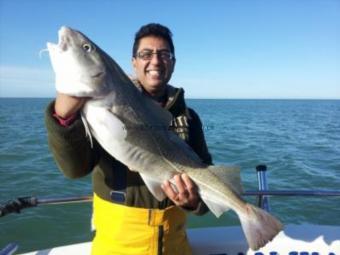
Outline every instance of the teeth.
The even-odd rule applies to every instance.
[[[147,72],[150,74],[153,75],[160,75],[160,71],[155,70],[151,70]]]

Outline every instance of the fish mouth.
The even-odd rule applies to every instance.
[[[57,44],[49,42],[47,42],[47,49],[50,51],[57,48],[59,46]]]
[[[75,32],[72,29],[65,26],[62,26],[58,32],[59,42],[58,44],[60,49],[63,51],[65,51],[67,50],[67,46],[70,44],[71,40],[70,38],[72,38],[72,34],[74,35]]]
[[[65,46],[61,46],[63,45],[59,42],[58,44],[49,42],[47,42],[47,48],[49,52],[57,52],[61,53],[61,52],[66,50],[66,47]]]
[[[58,32],[59,38],[63,35],[70,34],[74,31],[70,28],[66,26],[62,26],[59,30]]]
[[[61,52],[62,51],[66,51],[67,49],[67,45],[68,45],[70,41],[69,37],[71,33],[72,35],[72,30],[69,28],[65,26],[63,26],[59,29],[58,34],[58,43],[55,43],[47,42],[47,49],[50,51],[57,50]]]

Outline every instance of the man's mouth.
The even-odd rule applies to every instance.
[[[152,76],[157,76],[158,77],[162,75],[162,71],[160,70],[147,70],[147,72],[146,73]]]

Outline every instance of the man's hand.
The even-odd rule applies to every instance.
[[[174,178],[173,178],[175,182],[176,188],[173,187],[169,181],[165,181],[162,186],[163,190],[170,200],[171,200],[178,206],[183,207],[190,210],[195,210],[198,206],[200,199],[198,194],[197,187],[187,174],[179,174],[174,176]]]
[[[55,105],[55,111],[58,116],[65,119],[78,112],[82,107],[85,103],[88,98],[81,98],[69,96],[64,94],[58,93],[56,98]]]

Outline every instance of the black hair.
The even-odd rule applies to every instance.
[[[170,50],[173,55],[175,54],[174,49],[174,47],[172,39],[172,33],[169,28],[157,23],[150,23],[148,24],[143,26],[136,32],[133,46],[132,55],[134,57],[136,56],[139,45],[141,39],[148,36],[153,36],[162,38],[167,41],[168,45],[169,43]]]

